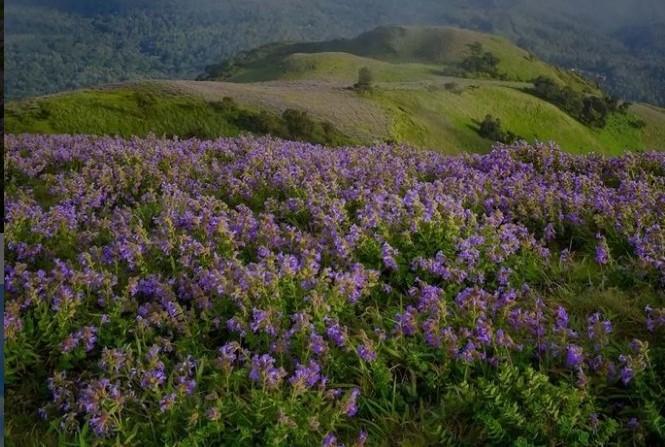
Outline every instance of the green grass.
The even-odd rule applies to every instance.
[[[224,102],[227,97],[222,96],[213,101],[207,101],[198,96],[187,94],[162,82],[128,84],[120,87],[78,91],[8,104],[5,110],[6,128],[9,133],[44,133],[110,135],[126,137],[148,135],[211,138],[238,135],[243,132],[270,133],[286,138],[291,138],[283,117],[264,110],[260,113],[252,108],[240,107],[234,102]],[[348,138],[332,126],[325,136],[318,120],[312,120],[312,134],[302,137],[314,142],[337,145],[349,142]]]
[[[222,135],[238,135],[241,129],[229,122],[222,112],[216,110],[204,101],[191,96],[169,93],[151,84],[135,84],[121,87],[95,90],[84,90],[7,104],[5,116],[7,131],[13,133],[31,132],[36,133],[99,134],[117,135],[127,137],[134,135],[142,136],[152,133],[159,135],[194,135],[204,132],[211,136]]]
[[[260,110],[276,118],[287,109],[305,110],[315,120],[332,122],[341,142],[367,144],[389,140],[451,153],[488,151],[492,142],[477,135],[478,124],[488,113],[501,119],[503,129],[530,141],[555,141],[568,152],[618,154],[626,150],[665,149],[665,109],[638,104],[631,107],[628,114],[612,114],[603,130],[587,127],[553,105],[524,91],[531,85],[527,81],[543,74],[575,89],[596,92],[595,87],[573,73],[545,64],[503,38],[456,28],[426,27],[382,27],[351,39],[315,43],[275,44],[253,50],[217,71],[218,76],[235,82],[158,81],[128,84],[92,90],[83,90],[7,104],[6,109],[6,132],[132,135],[170,135],[203,137],[234,136],[253,129],[233,114],[214,105],[225,97],[232,97],[241,108],[255,114]],[[500,59],[499,70],[511,80],[472,79],[444,76],[445,68],[455,66],[468,55],[468,44],[478,42]],[[371,93],[357,94],[350,89],[362,67],[369,67],[376,82]]]
[[[429,80],[439,75],[443,69],[456,66],[469,55],[468,45],[477,42],[500,59],[499,72],[505,74],[508,80],[527,82],[539,76],[548,76],[577,90],[596,91],[595,87],[574,73],[556,68],[539,60],[529,53],[502,37],[451,27],[421,27],[385,26],[365,33],[353,39],[343,39],[314,43],[274,44],[251,51],[244,56],[232,60],[232,67],[222,67],[212,70],[211,78],[228,80],[236,82],[251,82],[284,79],[320,79],[323,74],[326,80],[348,80],[356,78],[359,67],[368,66],[377,72],[377,80],[388,81]]]
[[[642,133],[642,140],[646,148],[662,148],[665,140],[665,109],[649,104],[636,104],[631,107],[631,112],[635,113],[646,125]]]
[[[105,134],[125,136],[150,134],[207,137],[234,136],[248,129],[226,111],[213,105],[227,96],[233,97],[243,110],[264,110],[276,117],[286,108],[298,108],[308,111],[315,119],[328,121],[345,136],[344,142],[362,144],[390,140],[449,153],[488,151],[492,142],[477,135],[477,124],[489,113],[501,119],[504,128],[530,141],[556,141],[568,152],[616,154],[629,150],[665,148],[665,112],[657,108],[640,105],[633,106],[627,115],[613,114],[604,129],[592,129],[577,121],[556,107],[523,91],[523,84],[504,82],[462,79],[443,79],[438,82],[431,81],[411,82],[382,81],[370,94],[355,94],[339,84],[285,81],[267,84],[242,84],[207,82],[169,83],[140,83],[104,89],[79,91],[8,104],[6,108],[6,128],[9,133],[42,133]],[[444,88],[445,82],[455,82],[457,86],[454,91]],[[647,126],[639,129],[633,124],[640,118]]]
[[[515,88],[482,83],[478,88],[466,89],[460,95],[443,89],[395,90],[376,91],[373,98],[383,104],[393,115],[393,137],[397,140],[427,147],[442,148],[445,152],[467,151],[487,146],[487,140],[483,140],[476,132],[477,124],[488,112],[500,118],[505,128],[530,141],[557,141],[566,151],[578,153],[597,152],[616,155],[627,149],[645,149],[641,130],[630,125],[638,118],[632,114],[622,115],[618,114],[612,115],[606,128],[599,130],[586,127],[554,106]],[[665,147],[665,139],[661,139],[658,147]],[[664,113],[660,118],[662,123],[665,118]]]
[[[251,82],[277,80],[309,80],[342,81],[351,84],[356,81],[359,69],[363,67],[370,68],[374,77],[377,82],[404,82],[418,80],[436,80],[441,78],[440,72],[442,68],[432,64],[413,63],[395,64],[342,52],[326,52],[322,53],[298,53],[290,55],[277,64],[268,64],[250,69],[240,69],[230,80],[237,82]]]

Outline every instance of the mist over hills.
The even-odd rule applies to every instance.
[[[79,0],[9,0],[5,6],[6,47],[5,78],[6,95],[10,98],[30,96],[103,83],[144,78],[195,78],[208,65],[221,62],[239,52],[273,41],[308,41],[352,36],[382,24],[430,24],[452,25],[503,35],[547,61],[570,68],[577,68],[588,76],[596,77],[609,92],[629,99],[665,104],[665,3],[657,0],[563,1],[523,0],[412,0],[408,6],[393,0],[310,0],[227,1],[197,0],[155,0],[91,2]]]

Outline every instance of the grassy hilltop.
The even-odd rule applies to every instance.
[[[456,28],[428,27],[381,27],[354,38],[311,43],[289,43],[264,46],[217,65],[211,65],[200,81],[156,81],[114,85],[102,88],[82,90],[10,103],[6,107],[7,131],[13,133],[32,132],[137,135],[149,134],[210,137],[235,135],[245,132],[275,134],[284,137],[330,144],[369,143],[388,140],[454,153],[462,151],[484,152],[494,142],[479,135],[478,126],[488,113],[500,119],[505,130],[527,140],[556,141],[569,152],[588,152],[619,153],[626,149],[665,148],[665,110],[653,106],[633,105],[624,113],[611,113],[604,128],[593,128],[579,121],[557,106],[530,93],[532,79],[543,76],[581,95],[600,95],[598,87],[574,73],[546,64],[503,38]],[[498,60],[495,73],[471,72],[463,68],[472,46],[479,45]],[[287,109],[308,112],[307,132],[289,131],[290,124],[282,115]],[[363,66],[371,70],[374,80],[372,90],[360,93],[350,89]],[[233,98],[232,108],[222,104],[225,98]]]

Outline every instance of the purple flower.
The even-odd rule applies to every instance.
[[[357,399],[360,394],[360,390],[357,388],[353,388],[350,393],[345,400],[343,407],[343,412],[349,417],[353,417],[358,412]]]
[[[321,369],[319,364],[312,360],[310,360],[307,366],[298,363],[294,375],[289,379],[289,383],[295,387],[312,388],[321,378],[320,373]]]
[[[568,314],[565,308],[561,306],[558,306],[555,312],[555,329],[558,331],[562,331],[566,330],[568,326],[569,318]]]
[[[160,412],[165,412],[171,409],[174,405],[176,401],[176,395],[175,393],[171,393],[166,395],[159,401]]]
[[[595,349],[598,350],[609,341],[607,336],[612,332],[612,323],[608,320],[603,320],[600,313],[593,313],[587,320],[588,325],[587,328],[587,334],[589,339],[595,341]]]
[[[654,308],[648,304],[644,309],[646,314],[646,327],[649,332],[655,332],[658,328],[665,327],[665,308]]]
[[[490,345],[492,342],[492,329],[489,323],[483,318],[479,318],[476,322],[476,326],[474,332],[474,334],[479,342],[486,345]]]
[[[333,432],[328,432],[324,438],[322,442],[322,447],[338,447],[337,439]]]
[[[575,368],[579,367],[582,363],[584,359],[584,353],[582,347],[573,344],[569,344],[566,349],[566,365],[571,368]]]
[[[443,290],[437,287],[426,284],[422,284],[420,291],[419,301],[417,307],[420,312],[428,311],[433,314],[438,314],[440,309]]]
[[[484,356],[482,352],[478,351],[476,344],[475,345],[470,339],[463,348],[459,352],[457,355],[458,359],[465,363],[473,363],[477,359],[483,358]]]
[[[268,354],[260,355],[253,355],[252,362],[249,378],[253,381],[262,383],[270,388],[274,388],[278,386],[282,380],[286,375],[286,371],[282,368],[278,368],[274,367],[275,359]]]
[[[610,259],[609,250],[605,237],[599,234],[596,237],[598,241],[595,250],[595,260],[598,264],[603,265],[608,264]]]
[[[93,349],[97,339],[97,328],[92,326],[85,326],[80,332],[80,338],[83,343],[85,347],[85,351],[88,352]]]
[[[569,263],[572,259],[572,254],[569,249],[565,249],[560,252],[560,263],[565,264]]]
[[[232,317],[231,319],[227,320],[227,329],[231,332],[239,334],[239,335],[244,337],[246,335],[245,326],[239,321],[237,317]]]
[[[186,376],[179,376],[176,380],[178,390],[182,393],[186,395],[192,395],[197,385],[197,381],[193,379]]]
[[[96,435],[100,437],[106,436],[109,433],[110,429],[111,420],[108,414],[103,412],[98,415],[92,417],[89,421],[90,426],[93,430]]]
[[[359,356],[365,361],[370,363],[376,360],[377,355],[374,349],[369,344],[363,344],[358,346],[356,350]]]
[[[395,258],[398,253],[398,251],[392,247],[385,241],[382,246],[382,258],[383,262],[387,269],[395,271],[398,270],[399,267]]]
[[[625,385],[627,385],[634,377],[634,372],[632,368],[628,366],[626,366],[621,369],[620,376],[621,382]]]
[[[345,345],[347,337],[345,329],[336,322],[330,321],[326,331],[327,336],[338,346],[340,347]]]
[[[550,222],[544,229],[544,239],[545,241],[549,241],[553,240],[556,236],[556,231],[554,225]]]
[[[427,344],[433,347],[439,347],[441,344],[441,338],[439,324],[438,319],[433,318],[429,318],[423,322],[422,326],[425,338]]]
[[[510,278],[510,277],[513,272],[510,268],[502,267],[501,267],[497,275],[497,281],[499,285],[503,286],[507,286],[509,282]]]
[[[627,427],[632,430],[636,430],[639,428],[640,424],[637,418],[636,417],[632,417],[628,420],[627,425]]]
[[[211,421],[216,421],[220,419],[221,415],[220,410],[216,407],[210,407],[206,412],[206,418]]]
[[[250,323],[250,329],[255,333],[262,330],[269,335],[273,337],[277,336],[277,331],[274,326],[270,322],[270,314],[266,311],[254,308],[252,314],[252,320]]]
[[[597,413],[592,413],[589,418],[591,427],[594,431],[594,432],[598,429],[600,425],[600,421],[599,417]]]
[[[218,349],[219,355],[218,357],[222,363],[225,367],[229,367],[233,365],[238,359],[238,353],[241,349],[240,343],[235,342],[228,342]]]
[[[368,433],[365,429],[361,429],[354,445],[356,447],[363,447],[367,441],[368,439]]]
[[[309,349],[314,353],[318,355],[324,354],[327,349],[327,346],[325,341],[322,336],[313,331],[310,335],[309,344]]]
[[[417,322],[416,318],[417,312],[415,308],[409,305],[402,314],[396,314],[396,321],[395,332],[399,334],[403,334],[409,336],[415,335],[417,328]]]
[[[79,345],[81,336],[80,331],[69,335],[63,342],[61,348],[62,352],[65,353],[71,352],[73,350]]]
[[[359,425],[337,419],[361,414],[360,376],[337,371],[331,381],[348,383],[346,393],[329,390],[324,371],[333,371],[342,358],[358,356],[361,362],[378,362],[378,350],[386,351],[386,368],[394,368],[420,353],[451,370],[482,362],[481,369],[504,365],[516,351],[556,374],[557,367],[544,359],[559,359],[567,380],[596,393],[604,377],[630,395],[649,359],[647,344],[635,342],[618,361],[614,357],[615,328],[602,314],[591,314],[578,335],[565,307],[547,307],[541,298],[550,289],[532,270],[567,281],[585,255],[602,266],[614,264],[654,290],[665,282],[665,243],[662,220],[665,203],[661,173],[665,154],[653,152],[610,158],[570,155],[546,144],[497,146],[488,154],[453,157],[396,146],[328,149],[303,143],[251,137],[215,141],[99,138],[83,136],[5,135],[5,160],[14,191],[5,197],[8,263],[4,272],[8,298],[3,326],[11,346],[55,347],[55,358],[33,365],[44,370],[50,395],[34,405],[62,424],[62,433],[94,432],[112,439],[118,424],[138,410],[175,411],[180,404],[213,421],[220,417],[215,383],[241,389],[246,396],[268,389],[335,408],[338,414],[310,415],[309,428],[337,447],[342,431],[354,443]],[[665,309],[648,307],[644,316],[652,344],[665,327]],[[585,252],[573,253],[561,246],[570,235],[588,234],[600,233]],[[215,368],[185,356],[202,352],[216,342]],[[619,412],[630,416],[639,412],[628,397]],[[372,259],[372,243],[381,268],[376,271],[363,265]],[[295,421],[285,414],[274,419],[284,429]],[[56,319],[72,330],[52,331]],[[52,321],[43,321],[42,310],[53,310]],[[129,313],[117,328],[118,312]],[[355,445],[364,443],[367,435],[361,432]],[[613,242],[625,249],[612,253]],[[247,369],[233,371],[243,361]]]
[[[141,382],[141,386],[146,389],[162,385],[166,379],[166,375],[164,371],[164,365],[160,361],[156,368],[146,371],[143,375]]]

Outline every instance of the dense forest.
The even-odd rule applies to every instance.
[[[78,0],[8,0],[5,5],[6,97],[13,98],[31,96],[96,84],[146,78],[195,78],[208,65],[225,59],[240,51],[276,40],[312,40],[351,36],[380,24],[396,23],[448,24],[504,35],[547,61],[577,70],[597,79],[612,95],[665,105],[665,3],[659,0],[597,0],[548,2],[544,0],[413,0],[408,8],[396,0],[263,0],[232,0],[221,2],[209,0],[112,0],[101,2]]]

